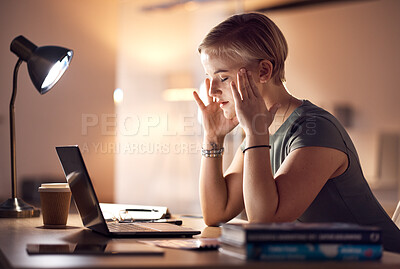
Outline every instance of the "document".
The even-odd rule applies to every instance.
[[[150,206],[140,205],[122,204],[100,203],[100,207],[104,216],[106,220],[117,220],[121,221],[128,220],[154,220],[161,219],[170,218],[170,213],[167,207],[159,206]]]

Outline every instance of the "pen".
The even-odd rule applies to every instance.
[[[125,209],[125,211],[129,211],[140,212],[158,212],[158,210],[154,209]]]
[[[141,220],[128,219],[124,220],[119,220],[120,223],[166,223],[178,225],[182,225],[183,221],[182,220],[174,219],[165,219],[147,220]]]
[[[153,220],[149,222],[156,223],[168,223],[178,225],[182,225],[182,220],[172,219],[160,219],[156,220]]]

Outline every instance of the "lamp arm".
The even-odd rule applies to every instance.
[[[15,118],[14,105],[16,97],[17,89],[17,81],[18,71],[20,66],[23,61],[20,57],[16,64],[14,69],[13,82],[13,90],[9,108],[10,134],[10,142],[11,164],[11,178],[12,194],[12,198],[17,198],[17,184],[16,177],[17,179],[16,172],[16,153],[15,130]]]

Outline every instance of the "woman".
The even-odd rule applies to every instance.
[[[352,141],[340,123],[329,113],[306,100],[300,100],[291,95],[285,87],[284,64],[288,50],[286,40],[277,26],[268,18],[262,14],[250,13],[232,16],[212,29],[198,47],[204,69],[208,77],[205,82],[208,91],[208,104],[204,104],[196,92],[194,97],[202,113],[204,132],[200,178],[200,201],[205,223],[209,225],[216,225],[234,218],[244,209],[250,222],[258,223],[299,221],[308,222],[348,222],[378,226],[383,229],[384,249],[400,252],[400,231],[390,219],[373,195],[362,173],[360,163]],[[242,146],[238,149],[227,171],[223,174],[222,161],[224,138],[238,124],[244,129],[245,137]]]

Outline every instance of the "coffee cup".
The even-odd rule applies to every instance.
[[[65,227],[67,222],[70,205],[71,197],[71,192],[68,183],[46,183],[40,185],[39,190],[41,203],[41,207],[43,219],[43,223],[45,227]]]

